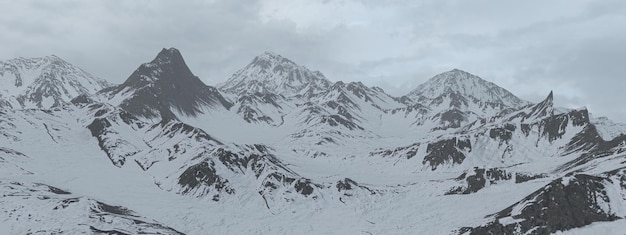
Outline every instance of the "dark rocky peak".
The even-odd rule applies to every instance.
[[[184,64],[185,63],[183,58],[179,50],[175,48],[168,48],[170,49],[163,48],[158,54],[154,60],[150,63],[157,64]]]
[[[124,85],[129,86],[138,87],[153,83],[158,80],[162,83],[192,83],[192,85],[205,86],[191,71],[187,66],[180,52],[174,48],[167,49],[163,48],[151,62],[142,64],[125,82]]]
[[[200,113],[207,107],[215,108],[220,107],[228,109],[233,105],[225,99],[216,88],[205,85],[199,78],[194,75],[187,66],[180,52],[174,48],[161,50],[155,58],[151,62],[143,64],[137,68],[123,84],[101,91],[112,98],[118,95],[122,92],[132,91],[134,94],[120,104],[120,107],[138,116],[150,118],[177,119],[174,111],[187,116],[195,116]]]

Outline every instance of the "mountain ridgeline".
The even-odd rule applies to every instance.
[[[307,224],[308,233],[493,234],[547,234],[562,231],[601,231],[595,229],[620,228],[626,214],[626,125],[614,123],[605,118],[594,118],[586,108],[570,109],[555,107],[553,91],[538,103],[524,101],[505,89],[468,72],[456,69],[436,75],[404,96],[394,97],[377,87],[369,87],[360,82],[331,81],[322,74],[272,52],[264,52],[216,87],[204,84],[187,66],[179,50],[163,48],[152,61],[140,65],[122,84],[114,85],[93,76],[55,56],[31,59],[18,58],[0,63],[0,183],[5,197],[0,198],[0,209],[11,212],[0,216],[0,228],[12,233],[94,233],[115,234],[138,233],[178,234],[225,233],[245,234],[254,233],[294,233]],[[121,187],[110,191],[107,186]]]

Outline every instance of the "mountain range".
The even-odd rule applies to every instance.
[[[626,224],[626,125],[591,116],[587,108],[571,109],[555,107],[553,91],[538,103],[523,100],[498,85],[457,68],[436,75],[404,96],[394,97],[377,87],[369,87],[360,82],[331,81],[318,71],[313,71],[273,52],[264,52],[216,87],[207,85],[188,68],[180,51],[174,48],[164,48],[149,62],[142,64],[121,84],[113,84],[89,74],[56,56],[30,59],[18,58],[0,62],[0,191],[0,230],[12,234],[52,234],[71,233],[118,234],[489,234],[620,233]]]

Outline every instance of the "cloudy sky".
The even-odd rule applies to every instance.
[[[322,71],[330,80],[361,81],[370,86],[380,86],[393,95],[402,95],[434,75],[455,68],[464,70],[496,83],[524,99],[538,103],[553,89],[557,105],[570,108],[585,106],[596,116],[608,116],[614,120],[626,123],[626,54],[626,0],[606,0],[505,1],[497,0],[453,1],[431,0],[422,1],[408,0],[377,1],[373,0],[287,0],[211,1],[107,0],[9,1],[1,0],[0,27],[0,60],[18,57],[36,57],[55,54],[95,75],[117,83],[122,83],[139,64],[149,61],[164,47],[175,47],[181,50],[191,70],[210,86],[220,83],[264,51],[273,51],[309,68]]]

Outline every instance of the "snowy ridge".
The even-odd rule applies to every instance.
[[[108,86],[107,82],[90,74],[54,55],[45,57],[25,59],[26,58],[18,58],[0,62],[0,106],[6,106],[14,108],[47,108],[56,107],[67,103],[73,98],[79,95],[94,93]]]

